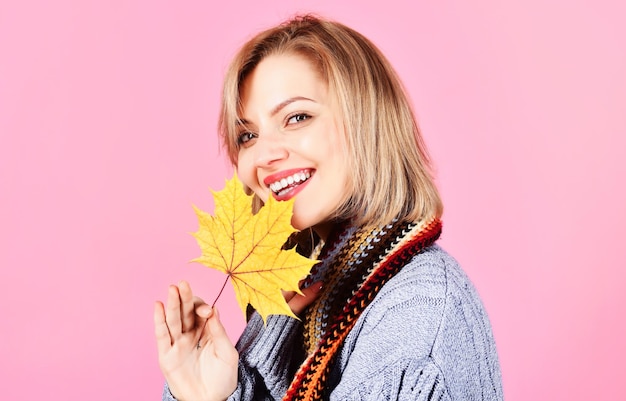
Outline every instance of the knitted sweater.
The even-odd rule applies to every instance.
[[[386,284],[358,319],[356,325],[349,334],[333,365],[328,383],[331,400],[503,400],[500,371],[494,340],[487,315],[475,289],[456,261],[436,244],[414,257],[403,269]],[[299,321],[285,316],[269,316],[266,327],[259,316],[254,314],[236,346],[240,354],[238,387],[228,400],[281,400],[304,357],[297,350],[302,348],[296,342],[302,339],[302,326]],[[162,401],[174,401],[166,385]]]

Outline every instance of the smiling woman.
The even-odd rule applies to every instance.
[[[371,400],[390,399],[413,400],[501,400],[502,392],[498,359],[488,318],[477,292],[454,259],[435,243],[441,232],[442,205],[430,172],[429,159],[407,97],[391,65],[367,38],[341,24],[305,15],[261,33],[244,45],[233,61],[225,79],[220,128],[223,141],[246,189],[253,194],[257,208],[271,197],[281,200],[295,199],[292,225],[302,231],[285,244],[320,260],[302,284],[302,295],[288,296],[288,304],[301,321],[285,316],[269,316],[266,326],[255,312],[236,346],[231,344],[215,311],[193,295],[188,283],[170,287],[166,310],[161,302],[155,306],[155,324],[160,366],[167,380],[163,400]]]

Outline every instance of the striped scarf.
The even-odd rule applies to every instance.
[[[321,279],[324,285],[318,298],[307,310],[304,319],[304,344],[308,356],[296,374],[285,396],[282,401],[311,400],[321,400],[326,395],[324,391],[329,372],[337,352],[363,310],[370,304],[384,284],[398,272],[411,258],[436,241],[441,232],[441,222],[437,219],[415,223],[395,223],[373,229],[364,229],[358,230],[352,227],[344,227],[329,236],[320,256],[321,263],[315,266],[304,286]]]

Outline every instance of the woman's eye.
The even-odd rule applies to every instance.
[[[288,118],[287,123],[290,124],[295,124],[300,123],[306,120],[311,118],[311,116],[307,114],[303,113],[298,113],[300,114],[296,114]]]
[[[254,133],[250,132],[244,132],[240,134],[239,135],[237,139],[238,144],[244,146],[249,142],[255,138],[256,136]]]

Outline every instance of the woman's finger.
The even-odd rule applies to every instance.
[[[219,314],[216,308],[213,308],[211,316],[207,322],[208,334],[215,347],[215,353],[220,359],[230,365],[237,365],[238,361],[238,354],[236,350],[233,346],[219,318]]]
[[[170,336],[169,330],[165,320],[165,312],[164,307],[162,303],[157,301],[154,307],[154,318],[155,334],[157,346],[158,353],[160,356],[165,354],[171,348],[172,340]]]
[[[166,321],[172,341],[176,341],[182,333],[181,308],[181,303],[179,291],[177,286],[171,285],[168,290],[168,295],[166,311]]]
[[[286,302],[289,303],[292,298],[297,294],[295,291],[287,291],[281,290],[283,296]]]
[[[178,287],[180,296],[181,304],[181,311],[182,315],[181,322],[182,325],[181,330],[183,333],[187,332],[191,330],[195,327],[196,323],[196,317],[194,311],[195,307],[193,294],[189,283],[185,281],[181,281]]]
[[[322,282],[315,282],[310,286],[301,290],[302,294],[295,293],[288,302],[288,304],[291,309],[296,315],[302,312],[312,303],[313,303],[318,296],[323,284]]]
[[[299,294],[295,291],[289,291],[281,290],[283,296],[286,302],[289,303],[292,298],[297,294]],[[305,281],[304,279],[302,280],[300,280],[298,286],[301,290]]]
[[[201,302],[195,304],[195,310],[198,317],[205,320],[209,318],[214,310],[209,305],[203,302]]]

